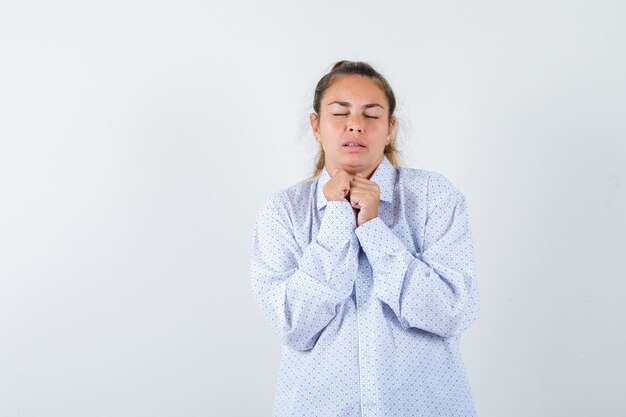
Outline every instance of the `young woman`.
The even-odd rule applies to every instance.
[[[274,416],[361,416],[372,417],[395,416],[475,416],[475,407],[459,347],[460,336],[479,315],[479,300],[467,206],[463,193],[440,173],[398,166],[395,142],[395,97],[387,81],[367,63],[340,61],[317,83],[310,123],[321,148],[313,178],[274,193],[258,213],[252,239],[251,270],[253,293],[266,320],[284,343],[274,405]]]

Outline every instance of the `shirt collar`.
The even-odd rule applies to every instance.
[[[392,202],[393,193],[396,177],[396,169],[388,159],[386,155],[384,155],[383,159],[379,165],[378,165],[370,179],[378,185],[380,189],[380,200],[388,202]],[[324,167],[317,181],[317,206],[318,210],[325,206],[327,202],[326,198],[323,192],[323,187],[327,181],[331,178],[325,166]]]

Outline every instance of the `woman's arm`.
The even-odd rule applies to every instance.
[[[479,315],[478,285],[476,281],[472,240],[465,197],[452,183],[440,174],[432,173],[428,182],[428,209],[422,253],[414,256],[388,226],[377,216],[357,228],[355,232],[372,266],[374,277],[374,294],[394,311],[402,328],[416,327],[446,337],[457,336],[468,327]]]
[[[251,263],[252,286],[254,295],[265,317],[284,344],[298,350],[309,350],[314,346],[319,336],[331,320],[336,316],[338,308],[351,294],[357,273],[359,244],[354,232],[356,222],[353,210],[348,201],[327,201],[317,236],[303,249],[296,243],[288,216],[274,199],[270,199],[257,216],[252,240]]]

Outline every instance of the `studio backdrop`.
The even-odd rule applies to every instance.
[[[465,194],[474,241],[481,316],[462,336],[461,349],[481,417],[625,416],[623,377],[626,373],[623,299],[626,277],[623,266],[626,229],[626,50],[626,7],[619,1],[408,1],[285,2],[125,1],[93,2],[0,1],[0,417],[271,416],[282,343],[264,320],[251,292],[249,257],[254,217],[271,194],[311,175],[317,149],[308,124],[315,84],[338,59],[367,61],[387,77],[398,98],[399,146],[404,166],[435,171],[449,178]]]

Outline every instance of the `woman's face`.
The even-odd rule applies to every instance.
[[[389,123],[388,114],[388,105],[386,97],[376,80],[367,77],[355,75],[342,75],[335,79],[322,97],[319,115],[313,113],[309,116],[315,139],[322,144],[325,155],[325,166],[328,172],[332,175],[334,168],[341,168],[352,174],[360,172],[369,178],[383,158],[385,145],[392,132],[395,121],[395,116]],[[348,142],[358,146],[347,146]]]

